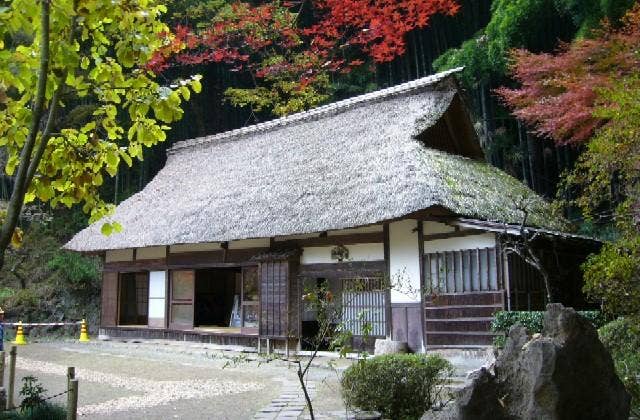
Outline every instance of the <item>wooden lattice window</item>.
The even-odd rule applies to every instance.
[[[495,291],[501,289],[501,253],[493,246],[492,248],[470,249],[430,253],[424,255],[424,270],[425,288],[428,293],[440,294],[445,293],[459,293],[483,291]]]
[[[343,278],[342,305],[343,323],[346,330],[350,331],[353,335],[358,336],[365,335],[365,326],[369,326],[371,330],[368,335],[373,336],[386,336],[386,305],[387,293],[383,277],[361,277],[359,278]]]

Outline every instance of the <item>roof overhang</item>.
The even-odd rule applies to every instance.
[[[530,226],[522,226],[514,224],[487,221],[483,220],[458,217],[460,218],[451,218],[444,221],[447,225],[455,226],[460,228],[481,230],[510,235],[517,236],[522,235],[522,231],[541,234],[547,236],[559,237],[567,239],[572,239],[602,243],[603,241],[597,238],[588,236],[547,229],[538,228]]]

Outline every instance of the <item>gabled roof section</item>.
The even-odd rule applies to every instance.
[[[558,230],[561,225],[551,214],[547,204],[517,180],[480,160],[475,132],[470,132],[471,123],[464,107],[454,107],[459,94],[451,71],[265,123],[212,136],[188,140],[177,144],[169,151],[167,164],[144,189],[120,204],[112,218],[123,226],[123,231],[107,237],[100,234],[101,221],[78,233],[65,247],[77,251],[89,251],[187,243],[215,242],[310,233],[361,226],[399,218],[431,207],[444,207],[457,215],[498,222],[519,223],[521,216],[516,206],[517,196],[536,196],[528,220],[536,226]],[[459,149],[452,148],[446,135],[455,136]],[[427,146],[449,147],[456,155]],[[446,117],[442,130],[432,130]]]
[[[169,155],[178,152],[183,149],[213,142],[222,142],[273,130],[286,126],[292,126],[297,124],[330,117],[338,113],[344,112],[355,107],[371,104],[381,101],[387,101],[396,97],[414,94],[425,89],[433,89],[435,85],[444,80],[448,80],[447,91],[454,90],[453,81],[449,76],[460,72],[464,69],[460,67],[387,88],[335,102],[306,111],[293,114],[261,123],[209,136],[185,140],[177,143],[167,151]],[[418,136],[431,127],[444,110],[439,107],[433,107],[421,117],[416,122],[413,135]],[[451,102],[451,96],[447,102]]]

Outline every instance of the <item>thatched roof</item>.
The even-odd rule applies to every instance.
[[[442,143],[444,129],[434,130],[446,118],[463,155],[477,157],[479,149],[474,131],[469,135],[470,120],[457,98],[457,86],[450,71],[265,123],[212,136],[188,140],[177,144],[169,151],[167,164],[144,189],[119,205],[113,217],[124,227],[122,232],[107,237],[100,233],[101,221],[77,234],[65,247],[77,251],[89,251],[186,243],[213,242],[309,233],[360,226],[397,218],[433,206],[444,207],[457,214],[485,220],[518,223],[521,217],[514,197],[534,194],[517,180],[483,162],[430,148],[424,145]],[[558,228],[541,198],[528,218],[533,225],[554,229]]]

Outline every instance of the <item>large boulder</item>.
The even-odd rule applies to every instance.
[[[429,413],[424,418],[441,419],[537,419],[554,420],[569,419],[594,420],[598,419],[625,420],[629,419],[630,397],[615,372],[611,357],[598,338],[597,332],[591,323],[571,309],[558,304],[549,304],[545,315],[543,333],[528,339],[525,328],[518,324],[511,328],[503,351],[496,360],[493,374],[485,369],[475,373],[468,385],[458,392],[455,402],[440,413]]]

